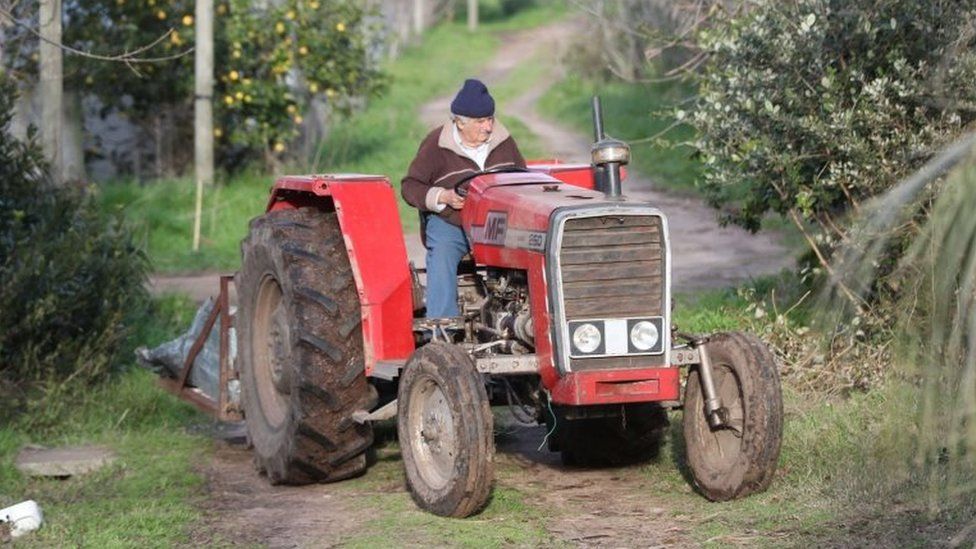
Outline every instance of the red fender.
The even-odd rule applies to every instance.
[[[266,211],[311,206],[334,208],[337,213],[346,248],[353,272],[361,304],[366,374],[370,375],[378,362],[390,360],[404,361],[414,351],[412,291],[410,271],[396,199],[388,177],[364,175],[317,175],[313,176],[286,176],[276,180]]]

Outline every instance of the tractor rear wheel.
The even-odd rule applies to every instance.
[[[298,484],[337,481],[363,473],[367,467],[366,454],[373,441],[371,425],[353,422],[352,413],[375,407],[376,393],[365,377],[363,344],[360,332],[361,313],[357,292],[336,214],[312,208],[273,211],[251,221],[249,236],[241,243],[242,265],[236,279],[239,297],[237,320],[242,396],[248,432],[258,469],[265,473],[272,484]]]
[[[600,418],[565,420],[562,426],[556,425],[559,430],[559,446],[563,464],[571,466],[616,466],[636,463],[653,459],[659,452],[668,423],[668,418],[665,410],[658,405],[648,404],[624,404],[620,415]]]
[[[772,480],[778,460],[782,435],[783,408],[779,376],[774,358],[766,345],[753,335],[741,333],[724,333],[713,336],[706,347],[713,371],[713,381],[722,405],[727,411],[727,426],[711,429],[705,415],[704,398],[698,370],[693,370],[687,378],[683,425],[688,464],[697,487],[709,500],[727,501],[765,490]]]
[[[398,403],[398,435],[409,490],[413,498],[421,508],[437,515],[449,517],[467,517],[480,511],[488,501],[493,480],[493,421],[484,382],[467,353],[457,346],[439,342],[433,342],[415,351],[407,364],[400,379]]]

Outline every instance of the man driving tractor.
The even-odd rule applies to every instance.
[[[461,214],[465,199],[453,189],[458,181],[477,172],[509,168],[524,168],[526,164],[513,138],[505,127],[494,118],[495,104],[485,84],[476,79],[467,79],[451,103],[451,118],[449,122],[433,130],[425,137],[401,184],[401,193],[406,202],[419,209],[426,222],[421,228],[426,248],[427,283],[426,318],[442,318],[459,316],[457,293],[457,266],[462,257],[470,251],[470,245],[461,227]]]

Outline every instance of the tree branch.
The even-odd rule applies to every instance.
[[[128,51],[115,55],[103,55],[74,48],[48,39],[42,36],[40,32],[28,23],[17,19],[8,9],[0,8],[0,18],[6,19],[14,25],[24,29],[41,40],[57,47],[70,54],[81,57],[103,61],[124,63],[129,69],[139,74],[134,64],[156,63],[178,59],[192,52],[193,47],[173,55],[158,57],[140,57],[141,54],[153,48],[173,33],[175,29],[171,29],[149,44],[140,47],[132,51]]]

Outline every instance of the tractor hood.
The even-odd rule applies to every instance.
[[[625,204],[630,201],[625,197],[609,201],[603,193],[566,183],[544,173],[504,173],[478,177],[472,181],[462,216],[463,228],[477,255],[479,245],[503,247],[543,252],[545,247],[545,237],[553,211],[562,208],[605,205],[610,206]]]

